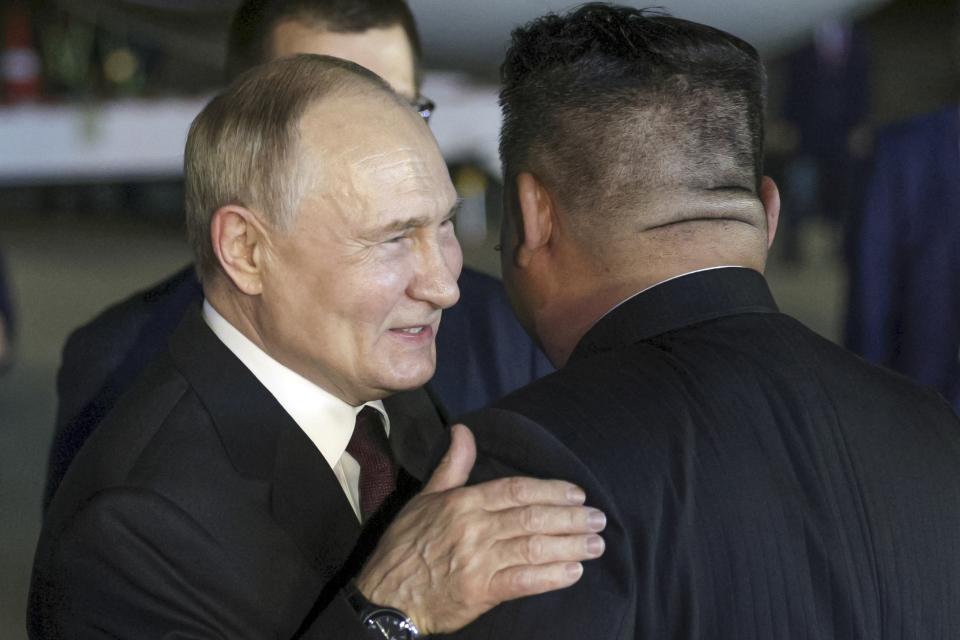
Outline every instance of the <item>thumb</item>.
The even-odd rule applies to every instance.
[[[476,459],[476,446],[473,434],[468,427],[462,424],[456,424],[451,427],[451,443],[446,453],[422,491],[425,494],[444,491],[464,485],[468,478]]]

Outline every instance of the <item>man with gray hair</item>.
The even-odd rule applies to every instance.
[[[370,71],[342,60],[301,54],[249,70],[205,108],[191,127],[185,157],[188,228],[203,285],[204,304],[190,309],[168,346],[83,447],[51,504],[36,553],[30,597],[29,626],[31,638],[411,638],[458,629],[503,600],[569,586],[581,577],[583,560],[601,555],[604,514],[583,506],[584,492],[568,482],[513,478],[462,488],[476,453],[469,430],[455,425],[447,455],[431,476],[430,453],[446,432],[434,403],[420,387],[434,374],[436,334],[443,310],[456,303],[462,257],[451,224],[458,200],[435,142],[422,118]]]
[[[349,60],[373,71],[428,119],[432,103],[420,94],[422,78],[421,45],[413,15],[404,0],[244,0],[237,9],[230,25],[226,75],[229,80],[257,64],[298,53],[315,53]],[[56,427],[50,452],[44,504],[45,508],[78,450],[138,375],[164,347],[188,307],[202,296],[193,264],[157,284],[118,303],[72,333],[63,350],[62,364],[57,377],[58,403]],[[437,340],[437,372],[428,386],[452,416],[480,407],[553,369],[514,318],[499,280],[465,266],[458,281],[462,299],[445,314],[444,328]]]

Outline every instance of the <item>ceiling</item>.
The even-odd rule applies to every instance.
[[[549,11],[563,12],[579,3],[566,0],[407,0],[416,16],[424,43],[427,67],[466,70],[484,75],[493,75],[498,67],[512,28]],[[203,65],[221,68],[226,25],[237,0],[60,0],[61,6],[111,29],[140,36],[175,48]],[[787,49],[803,38],[821,20],[831,17],[855,17],[883,4],[885,0],[663,0],[658,6],[676,16],[710,24],[731,32],[752,43],[769,56]],[[622,3],[634,6],[651,6],[651,2],[628,2]]]
[[[549,11],[562,12],[580,3],[561,0],[408,0],[416,16],[425,45],[428,66],[447,68],[463,68],[481,72],[496,69],[508,42],[510,29]],[[808,34],[817,23],[827,18],[856,17],[884,4],[885,0],[663,0],[659,3],[627,1],[620,4],[642,7],[660,6],[675,16],[709,24],[730,32],[752,43],[767,55],[774,55],[794,45]]]

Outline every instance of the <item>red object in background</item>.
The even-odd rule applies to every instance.
[[[4,27],[3,48],[0,54],[0,75],[2,79],[5,102],[12,103],[30,101],[40,98],[41,61],[33,44],[29,10],[22,6],[12,6],[7,8],[4,18]]]

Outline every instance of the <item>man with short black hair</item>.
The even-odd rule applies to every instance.
[[[412,15],[404,0],[248,0],[239,7],[231,23],[226,69],[229,80],[261,62],[298,53],[324,54],[351,60],[381,76],[426,118],[433,107],[419,92],[422,78],[420,41]],[[44,506],[49,503],[74,456],[119,398],[153,358],[161,352],[189,305],[202,297],[192,264],[164,281],[113,306],[71,334],[65,346],[57,383],[59,401],[55,432],[50,452]],[[437,344],[437,374],[429,386],[451,416],[478,408],[551,370],[549,363],[516,322],[498,280],[466,267],[460,276],[461,302],[446,313]]]
[[[712,27],[630,8],[591,3],[564,15],[548,15],[516,30],[502,70],[502,156],[507,197],[501,235],[504,282],[517,313],[559,370],[463,420],[475,430],[481,455],[473,479],[518,473],[576,481],[609,517],[606,554],[571,589],[501,605],[453,638],[643,638],[816,639],[953,638],[960,636],[960,609],[950,606],[960,589],[960,422],[939,396],[856,358],[778,311],[762,274],[780,210],[776,186],[762,174],[764,71],[752,46]]]

